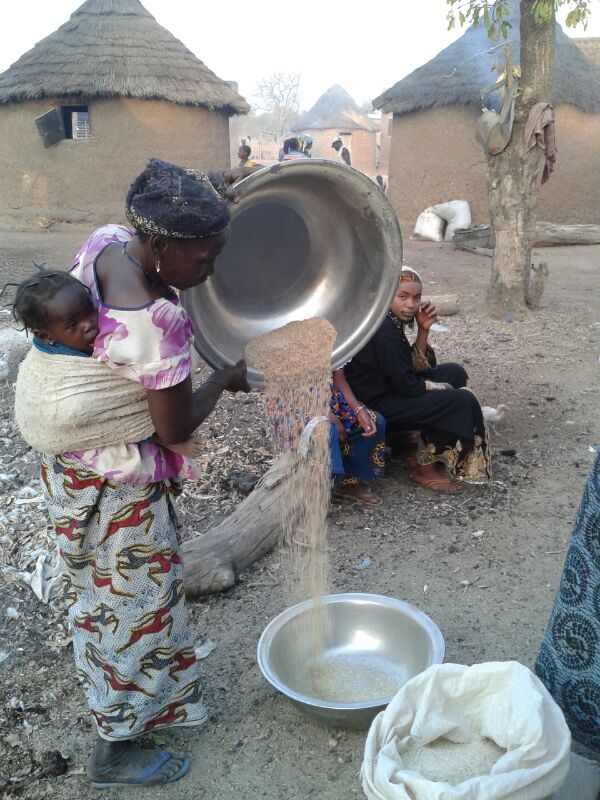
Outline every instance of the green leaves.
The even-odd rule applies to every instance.
[[[574,27],[581,24],[584,30],[587,26],[591,12],[590,4],[589,0],[574,0],[574,7],[569,11],[566,17],[566,23],[567,27]],[[558,5],[565,5],[565,0],[559,0]]]
[[[549,22],[552,18],[554,0],[536,0],[533,7],[533,14],[535,19],[538,24],[544,24]]]
[[[493,0],[489,2],[482,0],[446,0],[447,5],[450,6],[447,16],[449,30],[455,28],[457,17],[461,27],[470,24],[476,27],[482,23],[489,37],[494,43],[501,37],[506,38],[511,27],[508,18],[508,0]]]
[[[506,39],[512,26],[509,18],[510,14],[508,0],[445,0],[449,9],[447,13],[448,29],[455,29],[457,18],[461,27],[470,24],[476,27],[482,23],[491,42],[497,42],[500,38]],[[533,6],[533,12],[536,22],[543,24],[549,22],[552,16],[553,7],[557,9],[562,6],[566,6],[570,9],[566,17],[566,26],[573,27],[580,25],[586,28],[591,12],[591,0],[536,0]]]

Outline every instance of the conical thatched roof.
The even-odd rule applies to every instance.
[[[360,129],[374,132],[378,128],[377,123],[372,120],[361,111],[352,98],[340,85],[334,85],[327,90],[318,100],[312,108],[302,116],[294,127],[295,131],[308,130],[324,130],[329,129],[352,130]]]
[[[589,60],[596,64],[600,64],[600,37],[589,37],[585,38],[574,38],[573,40],[588,59]]]
[[[492,71],[493,64],[502,60],[503,41],[495,45],[488,39],[484,26],[476,27],[470,27],[463,36],[439,53],[436,57],[401,80],[373,101],[374,107],[397,114],[403,114],[441,105],[471,105],[493,107],[495,101],[490,96],[482,103],[481,90],[490,86],[498,75]],[[569,38],[557,23],[553,98],[554,104],[571,104],[589,112],[600,112],[600,67],[586,58],[573,39]],[[518,3],[511,11],[511,28],[508,36],[515,64],[519,61],[520,44]]]
[[[160,25],[138,0],[86,0],[59,29],[38,43],[0,76],[0,104],[47,97],[70,97],[85,98],[123,96],[145,99],[163,99],[174,103],[218,109],[230,114],[246,113],[250,108],[245,100],[210,70],[172,34]]]

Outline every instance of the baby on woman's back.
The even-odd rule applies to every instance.
[[[42,271],[19,284],[13,306],[13,314],[16,320],[33,334],[33,346],[48,354],[84,357],[93,357],[94,343],[98,333],[98,311],[93,302],[89,289],[73,276],[64,271]],[[200,438],[193,437],[182,443],[166,445],[155,433],[152,438],[159,445],[182,455],[193,458],[200,455]]]

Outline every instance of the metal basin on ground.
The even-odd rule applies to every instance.
[[[205,360],[215,368],[233,364],[242,357],[248,340],[293,321],[319,316],[327,318],[339,333],[332,353],[332,367],[341,366],[365,344],[385,317],[395,290],[402,258],[402,242],[397,218],[387,198],[368,177],[354,169],[327,160],[305,159],[273,165],[249,176],[237,185],[241,203],[231,206],[232,220],[229,242],[217,259],[215,273],[206,283],[182,294],[182,301],[195,323],[195,347]],[[255,388],[262,384],[262,374],[249,364],[249,381]]]
[[[443,661],[445,649],[443,636],[433,621],[421,611],[402,601],[383,596],[359,593],[326,595],[323,599],[324,618],[323,635],[324,651],[322,659],[315,663],[314,640],[310,634],[314,627],[314,600],[306,601],[287,609],[270,622],[261,636],[257,650],[258,664],[266,680],[286,696],[306,715],[325,725],[362,729],[368,727],[377,713],[385,707],[403,684],[432,665]]]

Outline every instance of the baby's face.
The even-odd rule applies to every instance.
[[[59,343],[72,349],[91,354],[93,350],[93,344],[98,332],[98,312],[94,306],[89,292],[85,286],[74,282],[65,286],[56,293],[52,300],[47,303],[48,321],[43,330],[34,331],[42,341]]]

